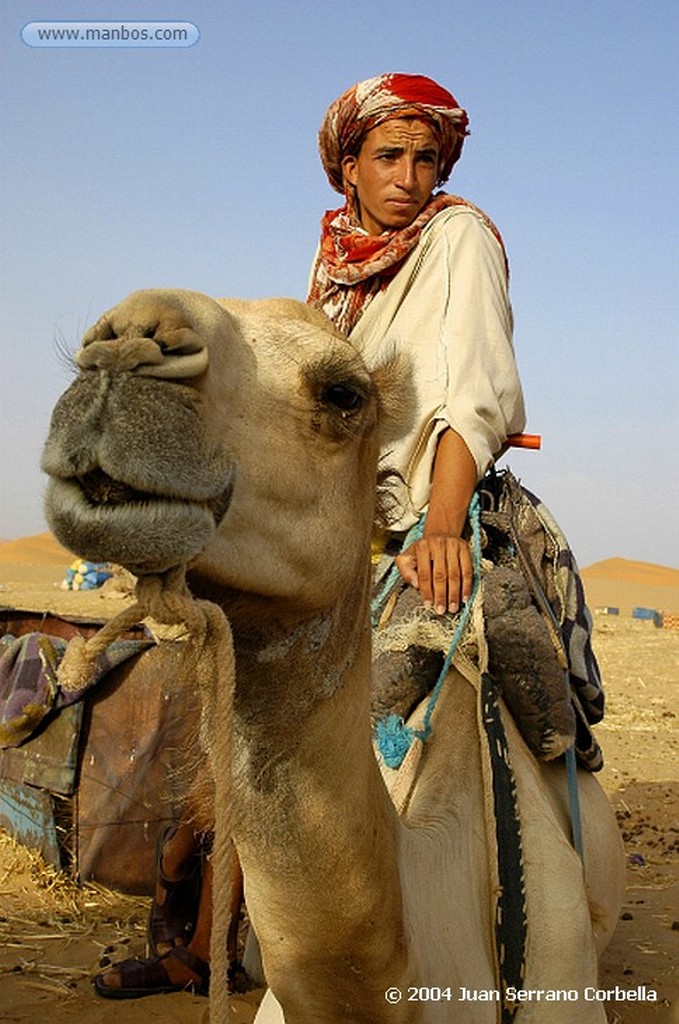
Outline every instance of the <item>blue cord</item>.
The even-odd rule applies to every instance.
[[[422,729],[416,730],[406,725],[401,715],[391,714],[377,721],[375,728],[376,743],[385,763],[389,768],[399,768],[416,737],[425,743],[432,731],[431,719],[461,637],[468,622],[481,579],[481,556],[480,501],[478,494],[474,493],[469,508],[469,516],[472,528],[473,582],[471,593],[460,614],[452,640],[436,683],[432,691],[424,716]],[[377,618],[392,588],[401,577],[394,565],[375,601],[373,608],[373,619],[377,611]],[[421,536],[424,526],[424,516],[404,539],[402,551]],[[395,569],[397,574],[392,579]]]
[[[391,591],[402,579],[398,567],[394,564],[386,575],[385,579],[378,593],[371,603],[371,624],[374,629],[377,625]],[[426,516],[424,514],[406,534],[401,547],[403,553],[411,544],[422,538]]]

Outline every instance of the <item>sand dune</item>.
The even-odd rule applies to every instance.
[[[102,590],[82,591],[68,591],[61,589],[68,568],[77,557],[59,544],[51,533],[45,533],[0,543],[0,608],[55,614],[67,617],[103,619],[109,618],[120,610],[120,597],[103,594]]]
[[[591,565],[582,570],[583,577],[587,579],[594,578],[604,578],[647,585],[679,588],[679,569],[662,566],[656,564],[629,560],[621,558],[611,558]]]
[[[589,606],[593,609],[604,607],[619,607],[621,615],[630,616],[634,607],[649,608],[666,613],[679,613],[679,570],[671,567],[619,558],[612,558],[592,565],[581,570]]]
[[[0,542],[0,562],[11,562],[25,564],[46,565],[58,565],[69,566],[76,556],[61,546],[50,532],[17,539]]]

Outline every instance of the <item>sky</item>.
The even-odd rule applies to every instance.
[[[101,313],[137,287],[178,286],[224,297],[304,296],[321,214],[341,203],[326,181],[317,155],[316,134],[326,106],[353,82],[388,70],[427,74],[452,91],[469,113],[471,134],[447,188],[484,208],[503,233],[509,254],[517,357],[526,396],[529,431],[543,435],[541,452],[511,452],[503,461],[548,505],[568,537],[581,567],[613,556],[679,567],[677,406],[679,390],[678,70],[679,6],[675,0],[452,0],[417,5],[408,0],[26,0],[3,0],[0,12],[0,301],[2,370],[0,374],[0,539],[43,533],[41,453],[52,406],[71,378],[63,350],[75,350],[80,335]],[[42,47],[26,45],[20,33],[28,23],[61,21],[190,22],[198,29],[195,45],[182,47]]]

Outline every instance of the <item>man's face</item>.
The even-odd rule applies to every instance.
[[[345,180],[356,187],[361,224],[370,235],[377,235],[386,230],[401,229],[411,224],[429,198],[437,182],[439,162],[439,145],[433,132],[427,124],[413,119],[391,119],[369,131],[364,139],[358,156],[346,156],[342,162]]]

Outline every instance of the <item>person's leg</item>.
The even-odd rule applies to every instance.
[[[195,929],[187,947],[190,952],[204,962],[209,963],[212,926],[213,882],[213,870],[210,860],[206,858],[203,866],[202,881],[198,913]],[[227,952],[229,963],[232,967],[238,963],[238,936],[240,912],[243,898],[243,878],[239,860],[234,852],[232,867],[230,894],[230,923],[227,935]],[[189,983],[193,980],[183,961],[167,961],[168,973],[173,981]]]
[[[95,988],[100,995],[120,997],[120,991],[128,991],[130,995],[139,996],[159,991],[193,987],[204,990],[207,986],[209,968],[212,921],[213,873],[210,862],[206,859],[204,863],[201,892],[196,925],[192,936],[187,945],[176,945],[161,956],[147,961],[129,960],[114,966],[95,978]],[[227,948],[231,977],[238,970],[238,927],[243,891],[243,881],[238,858],[234,856],[230,895],[231,907],[231,922],[227,938]]]
[[[176,827],[170,829],[165,835],[159,860],[159,867],[164,877],[170,881],[177,881],[185,877],[191,869],[193,858],[201,852],[201,835],[195,832],[190,825],[178,823]]]
[[[200,858],[202,847],[202,838],[188,824],[179,823],[170,827],[160,839],[158,855],[158,869],[155,890],[148,921],[148,952],[157,957],[178,945],[186,945],[192,936],[197,919],[200,888]]]

